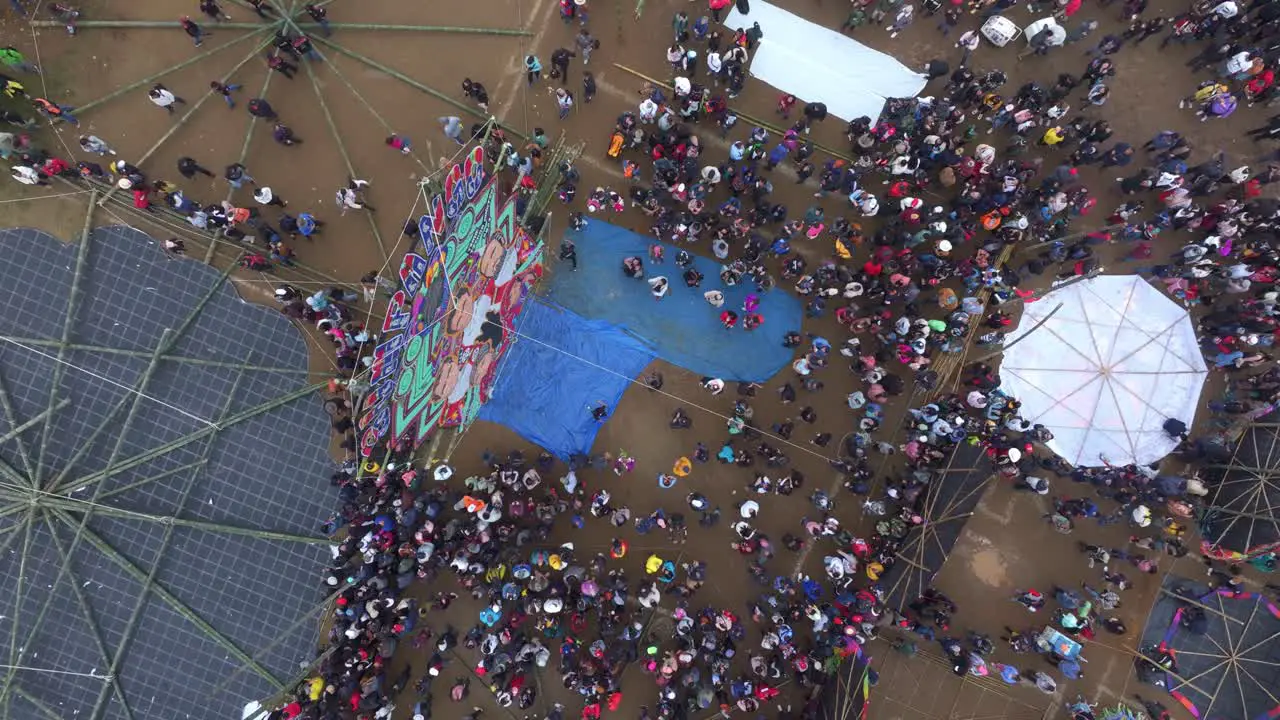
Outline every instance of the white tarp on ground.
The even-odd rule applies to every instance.
[[[1055,436],[1048,446],[1075,466],[1155,462],[1172,451],[1177,443],[1161,429],[1167,419],[1177,419],[1191,426],[1207,371],[1188,312],[1138,276],[1103,276],[1064,287],[1025,307],[1018,329],[1007,337],[1006,346],[1031,331],[1026,339],[1008,348],[1001,365],[1002,390],[1021,401],[1024,419],[1046,426]],[[1038,329],[1031,330],[1060,304],[1062,308]]]
[[[796,96],[803,103],[818,101],[826,104],[829,113],[846,121],[865,116],[877,121],[887,97],[915,97],[924,87],[926,78],[888,55],[872,49],[845,36],[760,0],[751,0],[749,15],[743,15],[734,8],[723,22],[730,30],[750,28],[753,23],[759,23],[764,34],[750,61],[750,71],[753,76],[782,91]]]

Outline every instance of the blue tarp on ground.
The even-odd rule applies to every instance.
[[[592,417],[590,409],[602,401],[613,410],[628,386],[656,356],[652,349],[614,324],[601,320],[589,320],[571,311],[529,299],[516,325],[520,337],[513,339],[498,374],[491,400],[481,410],[478,418],[505,425],[523,437],[564,460],[574,453],[589,453],[600,426]]]
[[[568,236],[576,243],[579,269],[571,273],[569,263],[559,263],[546,286],[545,294],[553,302],[587,318],[603,320],[622,326],[654,347],[661,358],[700,375],[719,377],[726,380],[766,381],[791,362],[793,355],[781,342],[785,332],[800,329],[803,307],[796,298],[778,289],[762,295],[759,310],[765,324],[750,333],[739,326],[729,331],[721,327],[718,310],[703,300],[704,291],[719,290],[725,294],[725,308],[741,313],[744,298],[755,289],[749,283],[726,288],[719,279],[721,267],[715,260],[696,256],[695,266],[705,277],[700,288],[687,288],[682,278],[682,269],[673,262],[679,248],[665,243],[666,262],[660,266],[649,263],[648,247],[656,240],[591,217],[585,230]],[[645,281],[627,277],[622,271],[622,260],[629,255],[645,258],[647,277],[665,275],[672,285],[668,296],[655,302]]]

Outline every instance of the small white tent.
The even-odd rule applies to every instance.
[[[1001,368],[1002,390],[1022,402],[1022,416],[1030,422],[1044,425],[1055,437],[1047,445],[1073,465],[1151,463],[1167,455],[1177,444],[1162,428],[1167,419],[1177,419],[1191,426],[1207,370],[1187,311],[1138,276],[1101,276],[1062,288],[1027,306],[1017,330],[1009,335]]]
[[[748,15],[743,15],[735,8],[725,17],[724,24],[730,31],[750,28],[758,22],[764,34],[750,61],[751,75],[781,91],[795,95],[803,103],[821,101],[835,117],[849,121],[864,115],[877,122],[887,98],[908,98],[917,96],[926,85],[925,76],[909,68],[891,56],[868,47],[840,33],[807,20],[762,0],[753,0]]]

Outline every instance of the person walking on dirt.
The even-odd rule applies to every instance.
[[[320,27],[325,37],[331,37],[332,31],[327,16],[327,10],[315,3],[309,3],[303,8],[307,13]]]
[[[264,0],[245,0],[255,11],[260,18],[271,20],[278,14],[276,10]]]
[[[11,68],[18,71],[31,74],[39,74],[40,70],[37,66],[27,61],[23,53],[10,46],[0,48],[0,63],[6,68]]]
[[[264,206],[274,206],[284,208],[288,205],[287,201],[275,194],[273,190],[268,186],[262,186],[255,189],[254,196],[255,201]]]
[[[572,94],[564,88],[558,88],[555,92],[555,96],[558,108],[559,118],[562,120],[566,118],[573,108],[574,102]]]
[[[211,178],[215,177],[214,173],[203,167],[195,160],[187,156],[183,156],[177,162],[177,169],[182,176],[188,179],[193,179],[197,174],[201,174]]]
[[[164,109],[170,114],[174,114],[176,104],[186,104],[185,100],[177,96],[161,84],[157,83],[148,91],[149,99],[157,106]]]
[[[586,28],[582,28],[575,37],[575,42],[582,57],[584,65],[589,64],[591,52],[599,47],[599,41],[592,36]]]
[[[248,102],[247,107],[249,114],[255,118],[271,120],[276,120],[278,115],[267,101],[261,98],[254,98]]]
[[[339,189],[336,193],[336,201],[343,214],[348,210],[365,210],[373,213],[376,209],[364,201],[363,195],[364,189],[370,185],[369,181],[352,178],[347,185]]]
[[[444,116],[437,119],[445,135],[459,145],[465,145],[463,138],[463,131],[464,127],[461,118],[454,116]]]
[[[558,48],[552,53],[551,58],[552,69],[550,77],[554,79],[560,78],[564,82],[568,82],[568,69],[571,58],[576,57],[576,54],[564,48]]]
[[[273,140],[278,143],[285,146],[291,146],[301,144],[302,140],[296,136],[291,128],[281,122],[276,122],[273,127],[272,134]]]
[[[110,147],[105,141],[95,135],[84,135],[79,137],[79,143],[82,150],[99,155],[105,156],[109,155],[114,156],[118,154],[115,150]]]
[[[224,173],[224,177],[233,189],[239,189],[246,183],[256,185],[255,179],[247,173],[247,170],[243,164],[235,163],[227,166]]]
[[[526,69],[527,84],[531,87],[535,81],[540,79],[543,67],[539,59],[533,55],[527,55],[524,61],[525,71]]]
[[[220,95],[227,105],[229,109],[234,109],[235,103],[231,93],[240,89],[242,85],[236,84],[225,84],[216,80],[210,82],[211,91],[215,94]]]
[[[201,27],[187,16],[182,16],[179,21],[182,28],[187,35],[192,38],[195,47],[200,47],[206,34]]]
[[[477,103],[477,104],[483,111],[488,112],[489,97],[486,89],[481,83],[473,81],[469,78],[465,78],[462,83],[463,94]]]
[[[230,15],[224,12],[216,0],[200,0],[199,8],[202,13],[212,21],[217,22],[229,21],[232,19]]]
[[[279,53],[273,52],[266,57],[267,64],[270,69],[279,73],[292,80],[295,72],[299,69],[297,65],[289,62],[280,56]]]

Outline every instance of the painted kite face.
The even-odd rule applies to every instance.
[[[492,278],[496,276],[500,267],[501,262],[505,253],[505,249],[496,235],[491,237],[482,252],[478,262],[478,270],[481,275],[487,278]]]
[[[460,365],[456,357],[450,356],[441,363],[436,382],[432,388],[431,393],[432,404],[442,403],[451,396],[462,374]]]

